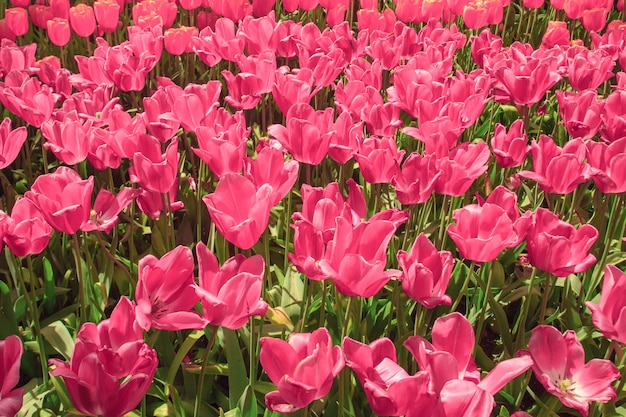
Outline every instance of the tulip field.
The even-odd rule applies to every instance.
[[[405,416],[410,417],[626,417],[626,17],[623,0],[85,0],[4,0],[0,8],[0,417],[98,416],[105,417]]]

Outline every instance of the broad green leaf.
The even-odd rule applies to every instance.
[[[64,324],[60,321],[56,321],[41,329],[41,332],[46,339],[54,349],[62,355],[68,362],[71,359],[74,347],[74,341]]]

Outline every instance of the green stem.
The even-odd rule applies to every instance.
[[[535,279],[537,274],[537,268],[533,267],[529,283],[528,291],[526,297],[523,302],[521,315],[519,317],[516,341],[516,346],[519,350],[525,343],[526,322],[529,312],[531,302]]]
[[[77,235],[75,232],[72,236],[73,252],[76,266],[77,270],[77,276],[79,288],[79,298],[81,314],[79,318],[79,324],[81,325],[88,321],[88,317],[87,302],[89,299],[86,288],[82,269],[82,265],[80,255],[80,246]]]
[[[38,345],[41,363],[43,382],[46,386],[49,378],[48,373],[48,362],[42,333],[39,320],[39,312],[36,303],[36,294],[32,294],[34,298],[32,298],[28,291],[27,291],[23,276],[21,262],[18,262],[18,258],[11,254],[10,258],[17,273],[17,277],[19,281],[20,288],[23,294],[33,324],[35,336]],[[32,269],[29,271],[31,279],[30,285],[32,290],[34,291],[33,281],[35,278]],[[7,254],[9,252],[7,247]]]
[[[195,401],[194,406],[194,417],[198,417],[200,412],[201,400],[206,370],[209,354],[214,343],[217,333],[218,327],[213,327],[210,338],[209,340],[203,356],[202,363],[199,376]]]
[[[551,294],[553,283],[553,275],[548,273],[546,276],[545,293],[543,294],[541,308],[539,318],[539,324],[544,324],[545,316],[547,308],[547,304]]]
[[[460,303],[462,298],[466,292],[469,286],[469,283],[471,279],[473,272],[475,264],[475,261],[471,261],[469,269],[461,290],[457,296],[457,297],[454,302],[449,311],[450,313],[455,312],[458,307]]]

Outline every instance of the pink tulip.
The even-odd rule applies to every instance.
[[[585,90],[578,93],[566,92],[559,90],[556,93],[559,110],[567,131],[572,138],[591,139],[596,135],[600,128],[601,124],[601,116],[603,112],[603,103],[598,101],[596,90]]]
[[[485,1],[481,0],[471,0],[467,1],[462,13],[463,20],[467,27],[471,29],[478,29],[488,25],[499,24],[503,18],[503,5],[501,0],[489,0]]]
[[[507,215],[503,208],[495,204],[487,203],[481,206],[477,205],[469,205],[454,211],[453,216],[456,224],[449,224],[447,232],[455,243],[460,253],[464,258],[479,262],[490,262],[496,259],[504,249],[516,246],[522,238],[518,234],[514,223]]]
[[[29,77],[26,72],[18,71],[13,71],[5,77],[4,82],[0,82],[0,102],[12,113],[17,115],[23,119],[28,123],[38,128],[47,120],[51,117],[55,102],[52,89],[46,85],[42,85],[37,77]]]
[[[19,7],[12,8],[5,9],[5,15],[6,23],[8,27],[15,36],[21,36],[27,34],[29,30],[29,25],[28,12],[26,9]]]
[[[70,24],[68,20],[64,18],[56,17],[47,22],[48,37],[53,44],[61,47],[66,45],[69,41],[71,36]]]
[[[528,255],[529,260],[532,265],[542,270],[550,273],[558,277],[565,277],[570,274],[584,272],[596,262],[596,258],[589,251],[597,239],[599,234],[596,228],[586,223],[577,229],[572,225],[559,219],[555,214],[548,210],[539,207],[533,217],[533,222],[528,231],[526,239]]]
[[[569,140],[561,149],[549,136],[541,135],[538,142],[533,141],[531,148],[533,160],[533,171],[519,171],[521,177],[536,181],[545,193],[568,194],[574,191],[578,185],[590,179],[591,175],[591,170],[588,164],[584,162],[586,154],[585,144],[582,139]]]
[[[614,59],[608,51],[602,49],[590,50],[586,48],[577,47],[568,49],[568,56],[569,60],[568,69],[568,80],[571,86],[576,90],[580,91],[590,89],[595,90],[606,81],[614,77],[613,70],[615,64]]]
[[[101,189],[94,202],[93,208],[90,213],[90,218],[80,229],[86,231],[98,230],[109,234],[118,221],[118,214],[132,202],[142,191],[138,189],[128,188],[124,188],[115,197],[111,192],[106,189]]]
[[[614,364],[608,360],[594,359],[585,363],[585,352],[574,331],[569,330],[562,334],[554,326],[540,325],[533,329],[528,345],[528,350],[521,352],[523,356],[532,357],[534,374],[543,385],[547,391],[554,395],[566,406],[577,409],[584,417],[588,415],[590,401],[596,401],[606,403],[617,398],[615,390],[611,385],[614,381],[620,378],[620,373]]]
[[[609,144],[591,141],[587,142],[587,156],[589,164],[593,170],[593,178],[599,190],[605,193],[619,193],[626,192],[626,172],[623,168],[626,158],[626,138],[621,138]]]
[[[310,279],[320,281],[329,278],[320,268],[320,261],[324,258],[326,247],[326,243],[323,237],[323,233],[307,222],[303,221],[299,221],[290,226],[295,230],[294,237],[294,253],[288,253],[288,259],[296,268],[300,272],[305,275]]]
[[[626,343],[626,274],[614,265],[606,265],[604,272],[604,278],[600,301],[599,305],[587,301],[586,306],[591,310],[593,323],[607,338],[615,340],[621,343]]]
[[[72,169],[65,167],[59,167],[54,173],[39,176],[33,184],[30,191],[25,194],[25,198],[29,199],[38,209],[46,220],[55,230],[69,234],[75,234],[89,218],[91,207],[91,200],[94,180],[92,176],[83,181],[80,176]]]
[[[159,88],[149,97],[144,97],[143,100],[144,111],[143,116],[144,122],[149,132],[161,142],[166,142],[172,138],[177,132],[181,124],[173,111],[172,105],[168,98],[164,88]]]
[[[113,32],[117,29],[120,12],[120,6],[116,0],[98,0],[93,3],[94,14],[98,25],[98,33],[108,33]]]
[[[222,75],[226,81],[227,87],[229,94],[225,100],[229,105],[238,110],[247,110],[255,108],[262,98],[263,80],[254,74],[244,72],[234,75],[229,70],[223,70]]]
[[[214,116],[212,109],[217,106],[221,91],[221,83],[216,81],[210,81],[204,85],[192,84],[187,84],[184,90],[177,86],[164,87],[169,96],[170,104],[176,117],[180,121],[180,125],[188,132],[194,132],[198,126],[209,125],[208,120],[212,120]]]
[[[542,49],[534,50],[528,45],[516,43],[509,49],[502,52],[487,60],[489,72],[497,82],[496,88],[497,92],[496,100],[500,102],[511,102],[519,106],[531,106],[541,101],[547,91],[562,78],[558,70],[560,56],[554,56]]]
[[[470,416],[475,417],[488,417],[495,405],[493,396],[510,381],[528,370],[532,365],[532,360],[527,357],[509,359],[502,361],[481,380],[480,374],[471,355],[474,349],[475,336],[472,326],[464,316],[456,312],[436,319],[432,332],[432,344],[420,336],[410,336],[403,344],[413,355],[421,369],[430,375],[430,389],[437,397],[437,402],[431,415],[450,417]],[[416,417],[422,415],[422,408],[416,407],[408,410],[407,417]]]
[[[271,207],[275,206],[290,192],[298,178],[299,165],[297,161],[293,160],[285,160],[282,152],[273,148],[265,148],[256,155],[258,156],[254,159],[247,158],[244,162],[244,173],[254,184],[258,188],[264,184],[268,184],[272,187],[271,200]]]
[[[72,112],[64,115],[63,120],[49,120],[42,124],[41,129],[42,134],[46,140],[43,146],[47,149],[50,149],[57,158],[68,165],[75,165],[85,160],[90,150],[90,144],[89,139],[92,127],[92,120],[82,121],[76,112]]]
[[[447,287],[450,280],[454,261],[452,254],[448,251],[439,251],[422,232],[408,253],[400,250],[397,255],[398,262],[403,271],[402,280],[402,288],[407,295],[428,308],[433,308],[440,304],[451,305],[451,297],[445,293]]]
[[[178,152],[178,143],[176,139],[171,141],[166,150],[165,154],[161,154],[161,143],[155,138],[146,134],[138,136],[137,150],[133,156],[133,165],[129,170],[131,181],[138,183],[144,188],[148,190],[165,194],[171,189],[173,184],[178,176],[178,163],[180,156]]]
[[[436,167],[436,161],[433,155],[428,155],[422,156],[417,153],[412,153],[404,162],[400,171],[392,179],[391,183],[395,187],[397,197],[400,203],[409,205],[414,204],[421,204],[427,201],[431,196],[435,186],[436,182],[441,174]]]
[[[16,202],[12,209],[11,216],[6,219],[6,232],[4,236],[4,241],[14,255],[22,257],[30,254],[35,255],[41,253],[47,246],[49,242],[52,229],[45,219],[41,212],[35,207],[31,201],[26,198],[20,198]]]
[[[561,21],[549,21],[548,26],[542,38],[541,47],[548,49],[558,45],[564,47],[570,47],[570,34],[569,30],[567,26],[567,22]]]
[[[249,258],[240,254],[227,260],[221,268],[214,254],[201,242],[196,247],[199,269],[199,286],[195,289],[202,302],[204,316],[210,325],[221,326],[234,330],[243,327],[251,316],[264,316],[269,305],[260,299],[261,295],[265,265],[262,255],[255,255]]]
[[[405,415],[408,409],[421,407],[425,411],[431,409],[435,402],[435,396],[429,392],[429,385],[430,379],[428,373],[422,371],[410,376],[402,367],[397,364],[395,347],[392,341],[387,338],[378,339],[367,345],[346,337],[343,341],[343,349],[346,360],[346,365],[354,371],[363,387],[372,410],[378,415],[391,416],[398,416]]]
[[[344,295],[368,298],[374,296],[393,277],[399,275],[399,271],[391,270],[385,271],[387,256],[387,247],[396,229],[393,223],[387,220],[377,220],[359,223],[355,226],[343,217],[337,217],[334,239],[329,242],[325,257],[320,263],[320,267],[323,273],[333,279],[338,291]]]
[[[11,128],[12,123],[10,118],[6,117],[0,125],[0,169],[3,169],[12,164],[17,157],[18,154],[27,137],[27,132],[24,126],[14,129]]]
[[[139,208],[143,213],[148,215],[153,219],[157,219],[162,212],[169,213],[179,210],[184,207],[184,202],[176,200],[179,186],[179,181],[177,178],[169,191],[169,202],[165,200],[165,208],[164,205],[163,196],[161,193],[147,190],[142,190],[142,193],[136,197],[136,201]]]
[[[476,179],[486,172],[487,168],[486,164],[490,157],[490,153],[487,144],[483,142],[473,143],[464,142],[454,148],[447,157],[442,158],[437,161],[436,166],[442,173],[435,184],[435,192],[446,195],[456,196],[460,196],[466,193]]]
[[[200,299],[196,294],[196,286],[193,278],[194,260],[190,249],[180,245],[159,259],[152,255],[145,256],[139,261],[136,294],[137,303],[136,316],[138,324],[146,331],[152,328],[174,331],[186,329],[204,329],[208,322],[192,309]]]
[[[490,142],[497,162],[500,167],[505,168],[517,167],[522,166],[531,148],[528,144],[527,136],[523,131],[523,119],[517,119],[512,123],[507,132],[505,127],[497,122],[495,127],[494,136]]]
[[[604,102],[604,105],[602,117],[603,125],[600,131],[602,139],[607,142],[612,142],[626,136],[626,89],[618,89],[609,95]]]
[[[71,27],[75,33],[82,37],[87,38],[95,32],[96,28],[96,20],[93,8],[86,4],[78,4],[75,6],[70,8],[69,13],[69,18]]]
[[[296,73],[290,73],[277,69],[274,79],[274,84],[272,87],[272,96],[278,107],[285,116],[293,104],[300,103],[310,104],[310,98],[314,95],[313,86],[313,74],[311,70],[307,68],[301,69]]]
[[[24,46],[19,46],[10,40],[5,38],[0,38],[0,73],[4,76],[13,70],[27,70],[36,65],[35,55],[36,49],[36,44],[32,43]]]
[[[324,111],[316,111],[310,105],[303,103],[297,103],[290,107],[286,117],[286,126],[280,125],[272,125],[268,127],[268,133],[282,144],[293,157],[296,161],[314,165],[319,164],[327,154],[330,144],[331,137],[334,132],[333,113],[332,108],[328,108]]]
[[[3,416],[11,417],[16,415],[18,411],[22,408],[23,400],[23,388],[15,388],[20,379],[20,363],[24,348],[19,337],[15,335],[11,335],[4,340],[0,341],[0,369],[2,369],[0,376],[0,409]]]
[[[214,192],[202,198],[217,229],[227,240],[242,249],[250,249],[258,240],[267,227],[271,208],[272,186],[265,184],[257,188],[248,178],[235,174],[225,174],[220,180]]]
[[[272,382],[277,386],[278,390],[266,394],[265,401],[267,406],[270,410],[285,413],[291,412],[305,407],[315,400],[323,398],[329,393],[334,379],[344,367],[345,362],[341,348],[333,345],[329,332],[326,328],[320,328],[311,333],[290,333],[288,342],[278,339],[264,337],[260,339],[261,350],[260,355],[260,363]]]
[[[166,51],[172,55],[179,56],[186,52],[193,52],[193,47],[191,42],[192,36],[198,36],[198,29],[195,27],[182,26],[180,27],[167,29],[164,34],[164,44]]]
[[[69,364],[56,359],[49,359],[49,364],[56,367],[49,373],[63,378],[74,407],[81,413],[87,415],[100,415],[104,417],[120,417],[132,410],[138,405],[152,383],[158,363],[157,353],[143,341],[141,331],[134,318],[134,305],[123,296],[109,318],[97,324],[85,323],[79,331],[73,353]]]
[[[246,145],[251,129],[247,128],[243,112],[239,111],[232,116],[225,108],[221,107],[208,113],[205,126],[197,126],[196,133],[199,149],[192,148],[193,152],[205,162],[214,174],[220,177],[228,173],[241,173],[246,153]],[[209,118],[213,120],[209,123]]]
[[[405,150],[398,150],[397,143],[393,137],[385,137],[381,138],[371,137],[364,140],[359,149],[353,156],[358,164],[364,179],[371,184],[385,183],[389,184],[394,176],[400,173],[400,163],[405,153]]]

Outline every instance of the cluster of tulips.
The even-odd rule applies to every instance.
[[[619,19],[625,2],[578,0],[398,0],[392,1],[264,0],[101,0],[72,6],[68,0],[13,0],[0,19],[0,102],[5,116],[0,125],[0,245],[4,245],[0,298],[0,416],[76,413],[92,416],[155,415],[279,415],[490,416],[495,408],[504,416],[549,416],[563,408],[574,415],[623,415],[626,362],[626,250],[626,25]]]

